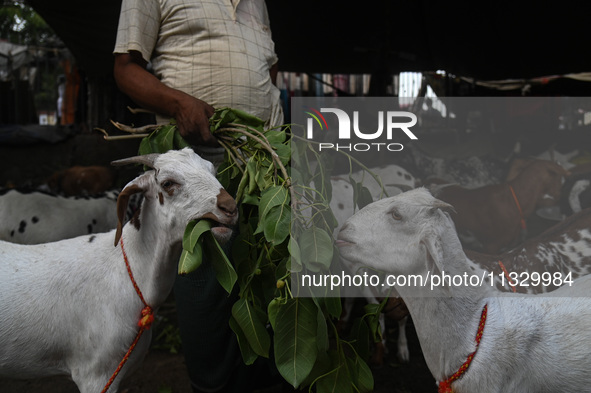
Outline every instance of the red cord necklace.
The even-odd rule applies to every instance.
[[[467,359],[453,375],[443,381],[439,382],[438,393],[453,393],[451,386],[453,382],[461,378],[468,369],[478,349],[482,336],[487,316],[487,305],[485,305],[482,311],[480,320],[477,332],[475,339],[476,347],[475,351],[468,355]]]
[[[154,319],[153,310],[147,303],[144,298],[142,293],[133,276],[125,250],[124,249],[123,240],[121,237],[120,244],[125,264],[131,281],[137,294],[144,305],[144,307],[141,312],[141,316],[138,322],[139,330],[135,338],[130,347],[115,371],[101,392],[101,393],[105,393],[109,388],[129,358],[144,331],[150,328]]]

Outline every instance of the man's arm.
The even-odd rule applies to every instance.
[[[278,69],[278,64],[276,61],[271,67],[269,73],[270,71],[270,74],[271,80],[274,85],[278,85],[277,84],[276,82],[279,68]]]
[[[129,53],[115,55],[114,76],[118,88],[138,104],[147,109],[163,115],[175,118],[181,135],[190,143],[198,145],[219,146],[209,129],[209,118],[214,114],[214,108],[205,102],[185,93],[165,85],[146,69],[147,64],[139,52],[133,51]]]

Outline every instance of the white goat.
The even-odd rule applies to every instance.
[[[155,310],[164,302],[172,288],[182,247],[184,228],[191,219],[209,218],[220,224],[211,229],[220,242],[228,241],[232,231],[227,225],[233,225],[238,221],[235,201],[222,187],[215,177],[213,165],[187,148],[180,151],[171,151],[161,155],[155,154],[120,160],[113,164],[142,163],[153,168],[127,184],[118,198],[117,213],[120,220],[124,217],[127,201],[132,194],[143,193],[144,198],[139,215],[125,225],[120,221],[117,230],[102,234],[90,235],[39,245],[20,245],[0,241],[0,376],[11,378],[31,378],[61,374],[70,375],[82,393],[99,392],[107,383],[138,332],[138,322],[145,305],[134,288],[127,270],[122,249],[124,245],[130,268],[147,304]],[[108,391],[117,392],[121,377],[139,365],[147,351],[151,337],[149,330],[141,338],[131,356]]]
[[[532,295],[501,292],[487,284],[481,286],[459,285],[430,286],[396,286],[398,291],[407,305],[414,322],[426,362],[431,372],[440,385],[440,392],[457,392],[521,392],[576,392],[589,391],[591,378],[591,276],[585,276],[548,294]],[[420,188],[372,203],[348,220],[340,232],[338,243],[343,258],[400,276],[443,277],[443,272],[451,277],[485,273],[470,268],[471,263],[464,254],[453,223],[449,215],[441,210],[452,207],[434,198],[424,189]],[[472,353],[472,361],[457,380],[451,382],[450,377],[457,372]],[[475,340],[481,322],[484,326],[479,346]],[[481,316],[486,306],[487,312],[484,322]]]
[[[336,176],[331,178],[332,193],[330,207],[338,223],[334,233],[335,238],[343,224],[357,209],[355,201],[354,189],[350,181],[349,176],[355,181],[366,187],[374,200],[382,199],[385,195],[392,196],[416,187],[418,180],[409,172],[396,164],[391,164],[386,166],[369,168],[370,173],[364,170],[354,172],[349,175]],[[371,360],[372,364],[382,366],[387,350],[386,323],[383,312],[379,317],[382,340],[376,344],[375,352]],[[399,333],[397,343],[397,355],[400,361],[408,362],[410,357],[407,342],[405,329],[407,318],[405,317],[397,321],[399,326]],[[369,304],[378,304],[381,298],[392,295],[391,291],[380,293],[376,292],[374,288],[361,288],[362,295]],[[349,323],[352,314],[355,299],[347,296],[344,301],[344,308],[341,323],[345,325]],[[348,261],[342,260],[343,265],[349,268],[350,273],[356,273],[348,265]],[[382,183],[381,186],[372,175],[372,174],[378,177]]]
[[[25,244],[37,244],[61,240],[86,234],[106,232],[116,228],[117,222],[115,211],[118,191],[109,191],[99,196],[85,197],[66,197],[37,191],[29,192],[21,192],[17,190],[7,190],[0,198],[0,239],[14,243]]]

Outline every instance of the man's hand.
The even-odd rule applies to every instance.
[[[175,118],[181,135],[189,144],[211,146],[219,146],[216,138],[212,135],[209,125],[209,119],[214,113],[214,108],[207,103],[181,91],[166,86],[153,75],[146,70],[147,61],[142,58],[140,53],[135,50],[128,53],[115,55],[114,76],[120,90],[126,94],[138,104],[147,109],[163,115]]]
[[[214,146],[219,146],[217,140],[213,135],[210,130],[209,118],[214,114],[214,107],[199,99],[187,95],[178,101],[178,109],[174,115],[181,136],[188,142],[195,145]]]

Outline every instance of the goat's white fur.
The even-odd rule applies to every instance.
[[[104,387],[138,333],[138,323],[143,305],[132,285],[124,263],[121,247],[113,245],[115,231],[37,245],[20,245],[0,241],[0,377],[30,378],[60,374],[70,375],[82,393],[99,392]],[[206,216],[225,224],[234,225],[237,218],[236,211],[228,212],[218,206],[218,196],[223,194],[231,200],[215,177],[212,164],[202,159],[189,149],[158,155],[153,164],[154,170],[147,171],[129,183],[124,190],[143,190],[144,197],[139,218],[140,228],[128,224],[123,227],[122,238],[132,271],[147,303],[154,308],[162,304],[172,289],[182,245],[183,232],[188,221]],[[108,391],[116,392],[123,376],[138,365],[146,354],[151,337],[151,332],[146,330],[131,357]],[[173,181],[171,188],[162,186],[168,181]],[[219,227],[222,234],[228,233],[228,228]]]
[[[76,197],[67,197],[39,192],[22,193],[16,190],[10,190],[0,197],[0,239],[14,243],[25,244],[36,244],[56,241],[91,233],[107,232],[116,227],[118,218],[114,214],[118,192],[110,191],[99,197],[80,198]]]
[[[588,391],[591,379],[591,276],[583,276],[571,286],[564,286],[548,294],[533,295],[504,293],[486,284],[480,287],[464,286],[424,287],[397,287],[412,316],[427,365],[436,380],[443,381],[454,373],[475,349],[475,337],[482,308],[488,303],[488,316],[479,348],[468,370],[452,386],[455,393],[472,392],[486,393],[491,392],[575,392]],[[450,206],[432,197],[426,190],[421,188],[370,204],[348,220],[339,235],[338,243],[342,256],[355,262],[398,275],[418,274],[424,276],[445,272],[450,275],[477,274],[482,272],[471,270],[469,261],[463,251],[452,220],[442,209]]]

